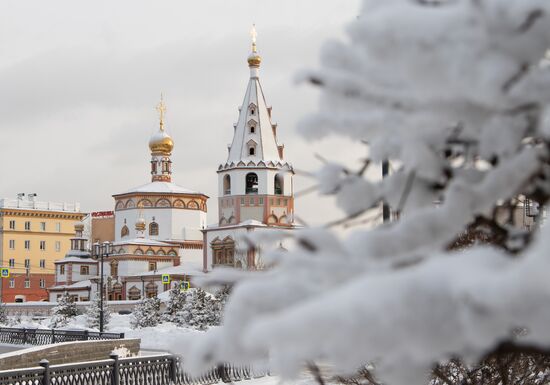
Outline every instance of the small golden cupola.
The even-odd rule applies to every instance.
[[[257,51],[256,41],[257,33],[255,28],[255,24],[253,24],[250,34],[252,39],[252,51],[248,57],[247,62],[248,60],[249,67],[254,68],[259,68],[259,67],[261,63],[262,59],[258,52]]]
[[[161,93],[161,99],[156,108],[159,114],[160,123],[159,126],[159,131],[153,134],[149,142],[149,146],[152,155],[151,164],[151,168],[152,182],[171,182],[171,160],[170,158],[174,145],[172,138],[167,134],[164,128],[164,116],[166,111],[166,107]]]
[[[152,153],[157,154],[166,155],[170,155],[174,147],[174,143],[172,139],[166,132],[164,128],[164,116],[166,111],[166,107],[161,96],[161,99],[159,103],[156,108],[159,113],[160,121],[159,127],[159,131],[153,134],[149,142],[149,146]]]

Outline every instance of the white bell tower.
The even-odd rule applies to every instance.
[[[291,164],[284,160],[284,147],[277,142],[277,125],[271,122],[271,107],[267,106],[259,78],[259,68],[262,60],[257,50],[255,28],[252,32],[252,50],[247,60],[250,71],[250,77],[243,102],[240,108],[238,121],[234,126],[234,135],[229,150],[227,161],[218,167],[219,191],[219,226],[235,225],[247,221],[257,221],[267,225],[292,226],[294,209],[293,178],[294,172]]]

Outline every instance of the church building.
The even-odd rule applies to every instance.
[[[115,195],[115,241],[113,245],[113,254],[107,257],[104,267],[105,273],[108,277],[107,295],[110,300],[137,299],[154,296],[163,291],[169,290],[170,284],[162,284],[162,274],[171,274],[171,280],[189,280],[190,276],[202,273],[201,268],[203,242],[201,230],[206,227],[207,203],[208,196],[180,186],[172,182],[172,163],[171,158],[174,142],[165,130],[164,123],[165,106],[162,100],[157,108],[160,115],[160,123],[158,131],[153,134],[149,142],[151,157],[150,166],[151,182]]]
[[[267,104],[259,79],[259,70],[262,59],[257,51],[255,33],[253,29],[252,51],[248,58],[250,77],[237,122],[234,126],[234,133],[232,142],[228,149],[227,160],[218,167],[219,214],[218,223],[204,230],[203,269],[208,271],[217,266],[229,266],[250,269],[261,268],[261,249],[248,249],[243,241],[243,236],[255,231],[291,230],[295,229],[294,219],[293,166],[284,159],[284,146],[277,141],[277,125],[272,122],[272,108]]]

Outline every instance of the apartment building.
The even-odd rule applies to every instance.
[[[20,193],[16,199],[0,199],[0,262],[2,267],[10,269],[10,276],[2,279],[0,287],[0,298],[2,302],[23,302],[48,300],[47,288],[55,283],[55,268],[54,261],[61,259],[71,248],[71,239],[74,235],[74,223],[82,220],[84,216],[78,203],[41,202],[36,199],[36,194],[31,194],[26,197]]]

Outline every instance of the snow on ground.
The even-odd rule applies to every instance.
[[[125,338],[141,338],[141,351],[155,352],[160,351],[169,352],[173,344],[174,336],[186,333],[202,333],[204,332],[184,327],[180,327],[172,323],[162,323],[155,327],[144,328],[140,329],[132,329],[130,325],[132,315],[121,315],[113,312],[109,323],[106,328],[106,332],[125,333]],[[312,385],[317,383],[308,375],[304,374],[301,378],[291,381],[282,381],[278,376],[268,376],[256,379],[240,381],[239,384],[244,385]],[[10,327],[27,328],[49,328],[50,321],[49,317],[42,320],[32,320],[31,317],[21,317],[21,321],[16,324],[11,324]],[[86,315],[79,315],[71,320],[65,327],[58,328],[64,330],[82,330],[99,331],[96,329],[87,327],[86,319]]]

